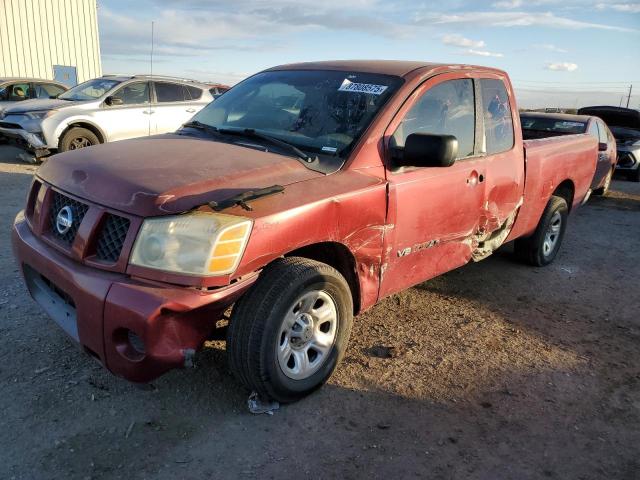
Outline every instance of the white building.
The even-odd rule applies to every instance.
[[[0,0],[0,77],[28,77],[58,80],[69,85],[73,85],[102,75],[98,29],[96,0]]]

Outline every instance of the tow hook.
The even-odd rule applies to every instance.
[[[194,361],[195,353],[196,353],[194,349],[183,349],[182,351],[184,358],[184,368],[193,368],[194,366]]]

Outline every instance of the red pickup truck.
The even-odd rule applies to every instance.
[[[225,321],[227,311],[232,305],[227,334],[228,360],[233,373],[250,389],[279,401],[294,401],[326,382],[345,351],[353,317],[384,297],[486,256],[513,239],[517,256],[538,267],[552,262],[561,244],[569,213],[587,198],[597,159],[598,140],[587,134],[523,141],[514,93],[506,72],[484,67],[388,61],[345,61],[297,64],[273,68],[249,77],[209,105],[174,134],[118,142],[56,155],[37,170],[24,209],[13,225],[13,248],[32,298],[86,351],[114,373],[135,382],[147,382],[173,368],[191,364],[195,352]]]

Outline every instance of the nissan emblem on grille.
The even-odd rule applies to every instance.
[[[69,231],[73,224],[73,209],[69,206],[64,206],[58,213],[56,219],[56,228],[59,233],[63,235]]]

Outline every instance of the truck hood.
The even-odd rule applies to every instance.
[[[211,201],[220,201],[242,192],[274,185],[288,185],[324,175],[308,169],[295,158],[232,144],[218,142],[205,138],[190,137],[174,134],[168,134],[105,144],[55,155],[45,162],[39,169],[37,175],[43,180],[63,191],[106,207],[144,217],[180,213]]]
[[[65,107],[74,106],[84,102],[60,100],[58,99],[31,99],[18,102],[13,106],[6,108],[5,113],[8,114],[19,114],[34,111],[45,111]]]

